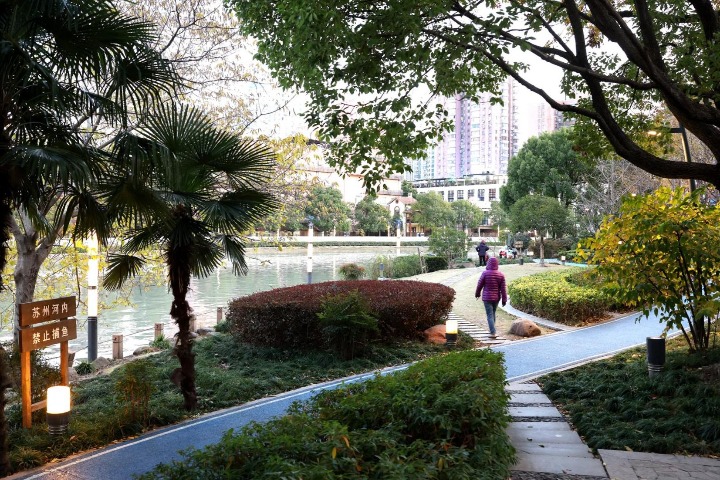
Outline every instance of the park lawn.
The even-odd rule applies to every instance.
[[[447,347],[417,342],[405,342],[392,345],[371,345],[362,358],[345,361],[328,352],[316,351],[290,351],[239,344],[228,334],[218,334],[199,341],[195,346],[198,397],[198,408],[192,412],[184,411],[180,391],[169,380],[172,371],[178,366],[176,358],[167,350],[139,359],[129,361],[105,374],[83,380],[73,386],[72,412],[68,435],[50,438],[42,411],[34,413],[32,429],[22,429],[19,404],[9,408],[11,466],[16,471],[30,469],[86,450],[105,446],[113,442],[140,434],[158,427],[173,424],[192,417],[314,384],[396,365],[404,364],[447,353]],[[471,349],[475,343],[469,337],[461,335],[459,349]]]
[[[645,348],[636,348],[610,358],[541,377],[538,382],[546,394],[558,405],[590,447],[596,449],[626,450],[667,454],[684,454],[714,456],[720,455],[720,333],[716,332],[712,348],[706,352],[688,354],[688,345],[681,336],[667,341],[666,363],[662,372],[654,377],[648,375]]]

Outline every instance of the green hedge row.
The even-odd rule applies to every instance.
[[[486,350],[455,353],[422,361],[401,372],[321,394],[308,403],[294,406],[289,415],[261,424],[253,424],[236,433],[229,432],[219,444],[186,453],[183,461],[161,466],[140,478],[147,479],[298,479],[368,479],[401,480],[412,479],[495,480],[509,477],[516,453],[504,431],[510,419],[507,412],[509,396],[504,389],[504,372],[501,354]]]
[[[522,311],[568,325],[580,325],[599,316],[612,309],[616,306],[612,299],[597,288],[588,283],[584,285],[582,269],[572,269],[559,272],[551,272],[523,277],[510,282],[508,286],[508,293],[514,307]]]
[[[262,346],[305,349],[322,348],[324,341],[317,314],[321,310],[323,299],[330,295],[358,291],[370,306],[370,313],[378,319],[379,334],[374,338],[381,340],[420,339],[424,330],[443,321],[451,309],[455,294],[454,289],[438,284],[405,280],[390,281],[360,280],[329,282],[275,289],[238,298],[230,302],[226,318],[231,333],[239,341]]]

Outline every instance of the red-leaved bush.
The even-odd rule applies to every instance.
[[[357,290],[367,300],[372,314],[377,318],[380,331],[379,338],[389,340],[421,338],[423,330],[442,322],[451,309],[455,294],[453,289],[439,284],[423,282],[398,280],[394,281],[360,280],[328,282],[275,289],[238,298],[230,302],[226,318],[231,332],[238,341],[259,345],[286,348],[318,348],[322,346],[323,338],[317,314],[321,309],[323,297]]]

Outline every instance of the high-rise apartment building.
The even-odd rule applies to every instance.
[[[503,85],[501,95],[502,103],[492,103],[490,94],[480,94],[476,103],[463,95],[444,99],[444,108],[454,120],[455,129],[446,134],[441,142],[423,159],[410,161],[413,171],[412,180],[456,178],[488,173],[506,175],[509,160],[518,150],[518,121],[515,81],[509,78]],[[432,161],[432,167],[428,166],[428,161]]]

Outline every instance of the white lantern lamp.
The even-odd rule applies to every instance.
[[[449,347],[453,347],[457,344],[458,328],[458,324],[457,320],[449,319],[446,322],[446,334],[445,332],[446,340],[446,345]]]
[[[70,412],[70,386],[54,386],[47,389],[47,405],[46,410],[49,435],[62,435],[67,432]]]

